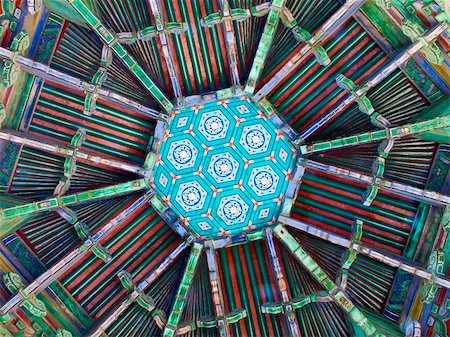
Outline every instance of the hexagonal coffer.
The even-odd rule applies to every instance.
[[[275,127],[271,121],[267,120],[254,104],[246,96],[208,103],[203,106],[182,109],[174,112],[170,119],[166,136],[161,147],[159,159],[155,166],[152,184],[155,189],[170,205],[190,229],[200,237],[213,238],[222,235],[233,235],[273,223],[280,209],[282,199],[288,183],[288,179],[293,168],[296,155],[295,149]]]

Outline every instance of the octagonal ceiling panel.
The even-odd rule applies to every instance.
[[[152,183],[156,190],[184,221],[187,226],[200,237],[211,238],[223,235],[238,234],[259,227],[272,224],[279,211],[295,160],[296,152],[291,144],[247,97],[245,96],[177,110],[172,115],[160,151],[159,159],[155,167]],[[171,186],[167,187],[170,179]]]

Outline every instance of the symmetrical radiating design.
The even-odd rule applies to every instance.
[[[449,61],[450,7],[445,0],[264,0],[241,1],[219,0],[36,0],[20,1],[0,1],[0,303],[0,336],[97,337],[194,337],[342,337],[346,336],[391,337],[448,336],[450,304],[449,237],[450,223],[450,108]]]
[[[190,230],[202,237],[211,238],[221,235],[232,235],[274,223],[281,206],[285,192],[293,170],[296,156],[296,149],[275,126],[250,100],[247,96],[244,96],[173,111],[154,170],[152,185],[183,220]]]

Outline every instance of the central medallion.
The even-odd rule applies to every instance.
[[[275,126],[248,97],[244,96],[174,111],[168,123],[168,127],[160,149],[152,180],[152,185],[158,193],[180,217],[189,229],[200,237],[208,239],[226,235],[234,235],[273,224],[278,216],[295,160],[296,152],[293,146]]]

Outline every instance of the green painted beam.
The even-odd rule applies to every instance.
[[[141,66],[137,62],[124,48],[118,41],[115,35],[111,33],[90,9],[84,4],[82,0],[67,0],[86,21],[89,25],[104,42],[106,44],[111,47],[113,51],[123,62],[134,76],[139,80],[152,96],[162,107],[167,112],[171,112],[173,109],[173,105],[163,92],[159,89],[150,77],[146,74]]]
[[[185,270],[181,278],[180,284],[178,289],[176,295],[169,317],[168,316],[167,324],[163,332],[163,337],[174,337],[176,334],[177,328],[181,318],[182,313],[184,308],[187,295],[195,274],[195,271],[201,255],[203,248],[203,244],[195,242],[192,247],[187,263]]]
[[[17,55],[12,51],[2,47],[0,47],[0,58],[8,60],[13,60],[22,67],[20,68],[29,73],[62,85],[69,88],[88,93],[92,93],[96,90],[97,93],[103,100],[113,103],[139,113],[156,119],[163,120],[167,119],[166,115],[132,100],[114,92],[102,88],[96,89],[94,85],[75,77],[51,68],[47,64],[40,63],[21,55]]]
[[[346,312],[351,320],[359,327],[363,330],[366,336],[375,336],[380,337],[385,335],[379,334],[376,329],[363,313],[363,312],[354,305],[346,293],[328,277],[326,273],[300,245],[294,237],[289,232],[286,228],[279,224],[274,229],[274,233],[293,255],[310,273],[328,292],[338,306]]]
[[[290,336],[293,337],[297,337],[301,336],[297,321],[296,322],[294,307],[289,303],[290,301],[288,294],[287,286],[277,254],[274,243],[273,238],[273,230],[270,228],[266,228],[265,231],[266,240],[266,244],[268,249],[271,265],[277,280],[276,285],[282,301],[281,303],[282,312],[284,313],[288,327]],[[263,303],[262,310],[264,306]]]
[[[61,196],[65,194],[70,187],[71,180],[76,170],[76,162],[77,154],[83,143],[86,137],[86,133],[84,129],[78,129],[74,136],[71,138],[70,146],[73,150],[72,155],[65,158],[64,165],[64,174],[54,191],[54,196]]]
[[[391,126],[390,122],[384,117],[374,110],[372,104],[366,95],[367,91],[369,90],[369,86],[361,87],[363,86],[358,87],[353,81],[341,74],[336,78],[338,86],[348,92],[352,96],[354,100],[358,105],[359,110],[363,113],[369,116],[372,123],[375,127],[383,128]]]
[[[66,0],[43,0],[43,5],[47,8],[52,12],[70,21],[80,25],[87,26],[87,24],[83,17],[73,8],[70,5]],[[85,0],[86,5],[92,12],[97,13],[98,9],[97,0]]]
[[[209,274],[208,272],[211,288],[211,292],[214,308],[215,317],[200,318],[196,324],[199,328],[203,327],[208,328],[217,328],[220,337],[226,337],[230,336],[229,324],[234,324],[247,316],[246,309],[236,309],[229,313],[225,313],[225,303],[222,290],[216,253],[214,247],[214,243],[210,241],[205,243],[205,244]]]
[[[124,170],[125,171],[135,173],[144,176],[149,176],[149,170],[141,167],[95,155],[90,154],[82,151],[76,151],[70,147],[64,147],[54,142],[45,142],[33,136],[21,132],[9,131],[10,132],[0,131],[0,140],[8,141],[43,151],[61,155],[78,159],[83,159],[89,162],[102,164],[108,166]]]
[[[114,197],[128,193],[139,191],[150,187],[149,182],[145,179],[141,179],[88,191],[80,192],[75,194],[59,197],[55,197],[18,206],[2,209],[0,209],[0,220],[7,220],[28,215],[57,209],[66,206],[71,206],[91,201]],[[0,237],[4,237],[12,232],[10,228],[2,225],[0,228]]]
[[[149,191],[137,200],[126,209],[115,217],[99,230],[91,239],[87,240],[79,247],[70,253],[42,274],[27,286],[24,291],[14,296],[0,307],[0,315],[8,314],[16,309],[20,303],[24,300],[24,294],[30,294],[37,295],[49,286],[78,262],[88,253],[89,249],[109,235],[109,234],[121,224],[133,213],[149,201],[153,192]]]
[[[280,12],[285,4],[286,0],[275,0],[271,2],[271,8],[267,16],[266,22],[253,62],[246,84],[244,91],[253,94],[255,90],[258,80],[263,70],[266,59],[274,38],[280,19]]]
[[[386,127],[389,123],[375,112],[370,102],[365,95],[369,89],[373,88],[392,73],[399,67],[407,62],[416,53],[423,50],[446,30],[450,26],[446,23],[442,23],[437,25],[419,39],[414,41],[412,45],[393,57],[376,71],[376,73],[368,80],[360,85],[359,88],[354,87],[354,90],[351,90],[351,95],[347,96],[339,105],[332,110],[322,116],[301,133],[298,141],[303,142],[323,126],[329,122],[347,108],[351,103],[357,102],[361,111],[371,116],[371,122],[378,126]],[[345,85],[339,76],[337,80],[341,87],[351,89],[347,80]]]
[[[385,179],[376,178],[375,181],[372,176],[366,175],[339,167],[330,165],[307,159],[299,158],[299,164],[307,168],[309,168],[354,181],[368,184],[373,183],[380,188],[395,194],[401,195],[420,202],[425,202],[437,206],[444,206],[450,203],[450,196],[429,190],[423,190],[410,185],[408,185]]]
[[[415,135],[427,132],[434,131],[445,128],[450,127],[450,113],[446,115],[429,120],[414,123],[396,127],[388,128],[384,130],[363,133],[328,141],[312,143],[307,145],[303,145],[299,147],[300,153],[303,155],[307,155],[320,152],[327,151],[349,146],[354,146],[384,140],[390,138],[396,139],[408,136]],[[450,111],[450,105],[447,109]]]
[[[337,23],[350,16],[357,11],[359,7],[363,5],[365,0],[347,0],[338,11],[331,16],[320,28],[313,37],[310,45],[306,44],[300,51],[292,55],[288,62],[255,94],[255,100],[259,101],[269,95],[275,87],[291,74],[312,51],[312,45],[320,44],[335,31],[338,27]]]
[[[354,250],[358,253],[369,257],[392,267],[395,267],[417,276],[425,280],[430,280],[434,279],[435,284],[445,288],[450,289],[450,281],[448,278],[436,275],[424,268],[409,260],[391,253],[387,253],[380,249],[370,247],[370,248],[361,243],[356,243],[346,238],[330,232],[321,229],[311,224],[292,218],[285,216],[280,216],[278,220],[282,224],[287,225],[295,229],[316,237],[345,248]]]
[[[363,198],[363,202],[364,206],[370,206],[375,198],[378,192],[379,188],[374,182],[382,178],[384,174],[386,164],[386,160],[390,152],[394,145],[394,139],[388,138],[380,143],[378,150],[378,154],[374,161],[372,165],[372,183],[369,183],[368,188]]]

